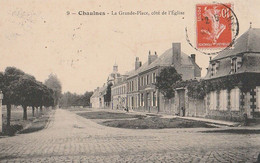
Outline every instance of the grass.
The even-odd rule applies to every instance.
[[[121,128],[136,129],[153,129],[174,128],[201,128],[199,127],[208,128],[213,128],[213,126],[208,124],[205,122],[190,120],[183,119],[179,118],[161,118],[161,116],[157,115],[149,116],[129,114],[123,113],[119,113],[103,111],[98,111],[100,112],[92,112],[76,113],[79,115],[85,118],[90,119],[97,120],[99,119],[98,123],[106,126],[113,127]]]
[[[43,109],[43,111],[42,113],[38,112],[38,115],[36,115],[36,108],[35,111],[35,117],[32,116],[32,109],[28,109],[27,112],[27,120],[23,120],[23,110],[20,108],[12,108],[11,113],[11,126],[9,127],[6,126],[6,109],[4,108],[2,114],[3,112],[3,131],[4,132],[0,133],[0,136],[13,136],[17,133],[28,133],[37,131],[43,129],[46,125],[48,121],[48,119],[51,113],[51,110]]]
[[[62,108],[69,111],[73,111],[71,112],[76,111],[74,112],[83,111],[91,111],[91,108],[87,107],[79,108],[81,107],[70,107],[66,108]]]
[[[205,133],[225,133],[240,134],[260,134],[260,130],[256,129],[257,130],[253,129],[228,129],[224,130],[220,130],[204,131],[201,132]]]
[[[99,111],[97,112],[92,112],[76,113],[79,115],[85,118],[90,119],[117,119],[134,118],[142,118],[146,116],[140,115],[129,114],[121,113],[108,112],[104,111]]]
[[[209,125],[204,122],[198,121],[189,120],[178,118],[169,118],[151,117],[147,117],[149,118],[144,118],[132,120],[114,120],[101,122],[101,124],[112,127],[122,128],[137,129],[154,129],[173,128],[202,128],[200,127],[207,128],[213,128],[213,126]]]

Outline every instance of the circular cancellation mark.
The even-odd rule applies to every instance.
[[[232,5],[230,4],[212,3],[214,4],[196,4],[196,40],[192,41],[195,43],[192,43],[188,35],[188,27],[185,28],[186,35],[186,39],[189,45],[196,50],[206,55],[214,55],[229,48],[233,46],[236,39],[239,33],[239,23],[236,15],[232,9]]]

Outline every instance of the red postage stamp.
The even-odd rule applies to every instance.
[[[230,45],[230,44],[232,40],[232,29],[231,27],[232,23],[232,19],[231,4],[197,4],[196,7],[196,20],[197,24],[196,28],[197,36],[197,48],[224,48]]]

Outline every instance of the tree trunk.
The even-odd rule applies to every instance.
[[[38,118],[39,111],[38,113],[39,107],[37,107],[36,110],[36,115]]]
[[[32,116],[34,117],[35,116],[34,111],[35,113],[35,108],[36,107],[32,106]]]
[[[42,106],[40,106],[40,113],[42,113],[43,109],[42,110]]]
[[[11,105],[9,104],[7,104],[7,127],[10,127],[11,111]]]
[[[23,106],[23,120],[27,120],[27,106]]]

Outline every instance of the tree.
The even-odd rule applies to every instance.
[[[113,84],[111,83],[109,83],[107,87],[106,94],[104,96],[104,101],[107,102],[111,102],[111,88]]]
[[[85,94],[83,95],[73,94],[69,92],[65,92],[67,93],[62,94],[61,101],[60,99],[60,104],[62,107],[79,106],[89,106],[90,104],[90,97],[92,96],[93,92],[85,92]]]
[[[22,105],[23,109],[23,119],[26,120],[27,120],[27,108],[28,106],[32,106],[34,110],[34,107],[39,104],[41,99],[40,99],[43,93],[40,87],[40,85],[36,80],[32,78],[27,75],[23,75],[14,86],[14,88],[15,96],[16,101],[15,104],[18,105]]]
[[[14,67],[7,67],[5,70],[5,72],[0,74],[0,86],[2,91],[4,95],[3,104],[7,106],[7,127],[10,127],[11,109],[11,105],[16,103],[18,98],[19,98],[15,93],[14,88],[17,83],[21,77],[25,74],[24,72]]]
[[[45,85],[49,88],[53,90],[54,106],[55,106],[59,105],[59,101],[61,96],[62,88],[60,80],[58,79],[56,75],[52,74],[50,74],[48,79],[45,81]]]
[[[176,84],[177,83],[183,80],[181,75],[177,73],[176,69],[173,67],[165,67],[165,69],[164,67],[156,78],[156,82],[155,85],[158,90],[168,99],[169,99],[173,98],[175,94],[174,93],[174,88]]]

